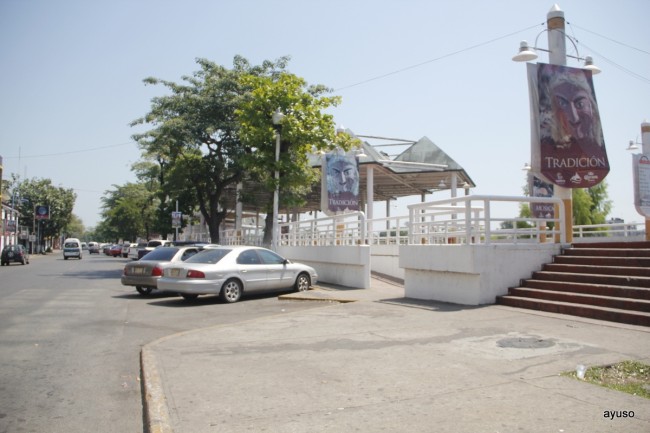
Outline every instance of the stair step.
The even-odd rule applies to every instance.
[[[618,286],[611,285],[574,282],[543,280],[528,279],[522,281],[522,287],[563,292],[572,292],[600,296],[605,296],[626,298],[637,299],[650,300],[650,289],[646,288]]]
[[[562,254],[570,256],[572,255],[589,256],[614,257],[650,257],[650,248],[637,249],[633,248],[591,248],[583,247],[579,248],[571,247],[563,250]]]
[[[609,266],[586,264],[551,263],[543,265],[542,271],[570,273],[592,274],[636,276],[650,277],[650,267],[633,267]]]
[[[619,309],[632,310],[646,312],[650,313],[650,300],[646,300],[596,295],[576,293],[576,292],[557,291],[524,287],[515,287],[509,289],[509,295],[564,302],[578,304],[582,304]]]
[[[539,299],[507,295],[497,297],[497,301],[500,305],[504,305],[513,307],[530,309],[547,312],[577,316],[600,320],[644,326],[650,326],[650,313],[587,305],[556,301],[548,301]]]
[[[618,242],[578,242],[571,245],[574,248],[607,248],[611,249],[614,248],[631,249],[629,248],[638,249],[650,249],[650,241],[639,241],[629,242],[622,241]]]
[[[596,266],[600,265],[605,266],[634,267],[650,267],[650,257],[609,257],[587,256],[580,256],[576,255],[572,256],[565,256],[559,255],[554,257],[554,263],[563,264],[577,264],[592,265]]]
[[[590,282],[589,283],[605,285],[639,287],[650,288],[650,277],[628,276],[604,275],[572,273],[541,271],[533,272],[533,279],[541,280],[560,281],[584,283]]]

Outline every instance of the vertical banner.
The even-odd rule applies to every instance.
[[[534,172],[539,173],[548,181],[565,188],[587,188],[597,185],[606,177],[610,169],[605,147],[599,112],[594,90],[591,70],[539,63],[528,65],[528,75],[531,104],[531,162]]]
[[[650,160],[649,155],[641,154],[635,154],[633,157],[634,192],[635,206],[638,213],[645,217],[650,217]]]
[[[531,197],[553,197],[554,193],[554,185],[546,182],[533,174],[534,173],[529,172],[529,189]],[[554,203],[536,203],[530,203],[531,215],[535,218],[554,219]]]
[[[182,225],[182,213],[180,212],[174,211],[176,212],[172,212],[172,228],[180,228]]]
[[[321,210],[329,215],[345,212],[359,211],[359,185],[360,181],[358,160],[354,152],[334,151],[325,155],[322,171]]]

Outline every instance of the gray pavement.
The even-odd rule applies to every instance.
[[[173,335],[148,344],[141,351],[146,424],[149,432],[201,433],[206,432],[540,432],[650,432],[650,400],[559,375],[580,365],[603,365],[629,359],[650,362],[650,328],[646,328],[498,306],[469,307],[405,299],[403,287],[387,280],[373,278],[371,289],[359,290],[320,286],[310,292],[281,296],[285,300],[322,302],[324,307],[261,318],[232,325],[211,327]]]

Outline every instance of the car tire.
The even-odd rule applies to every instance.
[[[243,288],[241,282],[235,279],[231,279],[226,281],[222,287],[219,295],[222,301],[229,303],[234,303],[240,300],[242,294]]]
[[[185,300],[190,301],[195,300],[197,299],[199,295],[197,294],[181,294],[181,295]]]
[[[68,260],[68,257],[64,257],[64,260]]]
[[[296,279],[294,286],[295,291],[300,292],[309,290],[310,284],[311,286],[310,277],[305,273],[300,273]]]
[[[137,286],[136,285],[136,289],[139,294],[143,296],[146,296],[151,294],[152,290],[153,289],[149,287]]]

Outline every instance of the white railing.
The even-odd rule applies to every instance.
[[[314,246],[357,245],[365,243],[366,233],[366,220],[364,212],[356,212],[336,216],[279,224],[280,232],[280,245],[287,246]]]
[[[595,240],[599,240],[603,238],[609,238],[606,240],[611,240],[622,237],[629,238],[638,238],[645,241],[645,222],[639,223],[628,223],[618,222],[616,223],[600,224],[573,226],[573,235],[574,241],[579,241],[587,238]]]
[[[408,243],[409,232],[408,228],[409,216],[403,216],[380,218],[368,220],[367,227],[367,243],[371,245],[404,245]]]
[[[562,200],[555,198],[516,197],[502,196],[464,196],[445,200],[409,205],[409,244],[482,244],[505,243],[542,242],[554,242],[558,239],[562,244],[567,240],[564,224],[564,208]],[[503,204],[528,204],[534,202],[555,204],[559,210],[557,219],[511,217],[519,213],[517,209],[509,209],[506,216],[496,215]],[[548,222],[554,223],[549,227]]]

